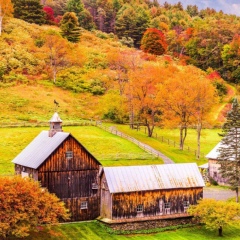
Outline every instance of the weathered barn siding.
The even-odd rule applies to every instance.
[[[69,136],[49,157],[38,169],[38,179],[43,187],[46,187],[50,192],[54,193],[65,202],[67,207],[71,210],[71,221],[82,220],[88,220],[96,218],[100,212],[100,193],[98,189],[99,183],[98,172],[99,174],[99,164],[93,156],[86,151],[70,134]],[[87,202],[87,209],[80,209],[81,202]],[[71,150],[73,154],[72,158],[66,158],[66,152]]]
[[[17,164],[15,164],[15,173],[16,175],[20,175],[21,173],[22,177],[30,177],[37,181],[38,181],[38,171],[35,169],[27,167]]]
[[[167,166],[163,165],[123,167],[104,167],[100,175],[101,177],[101,201],[100,214],[101,218],[106,218],[114,221],[117,220],[121,221],[124,220],[142,218],[148,219],[152,217],[158,217],[171,218],[171,215],[178,215],[178,217],[186,217],[186,213],[189,206],[197,204],[197,201],[203,197],[203,190],[204,182],[196,164],[171,164]]]
[[[112,196],[109,190],[105,176],[104,174],[101,180],[101,199],[100,214],[102,217],[112,219]]]
[[[143,217],[148,217],[152,216],[174,214],[181,213],[185,213],[187,208],[184,206],[184,202],[187,202],[192,205],[196,204],[199,199],[203,197],[203,191],[201,187],[196,189],[183,189],[152,191],[148,191],[125,193],[116,193],[112,195],[112,219],[130,218]],[[137,205],[143,205],[143,212],[137,212]],[[165,208],[165,203],[170,203],[170,208]]]

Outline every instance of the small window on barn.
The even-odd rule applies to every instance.
[[[189,201],[185,201],[183,202],[184,208],[188,208],[189,206]]]
[[[143,212],[143,204],[139,204],[138,206],[137,204],[137,213],[139,213]]]
[[[73,152],[71,151],[67,151],[66,154],[66,158],[68,159],[72,159],[73,157]]]
[[[164,205],[165,209],[165,214],[170,214],[170,209],[171,205],[170,202],[166,202]]]
[[[83,209],[87,209],[88,207],[88,205],[86,201],[85,202],[81,202],[81,204],[80,208]]]

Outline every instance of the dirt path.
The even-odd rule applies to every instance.
[[[230,198],[234,198],[235,196],[235,192],[231,190],[227,189],[224,189],[216,187],[204,187],[203,194],[203,198],[210,198],[218,200],[226,200]]]

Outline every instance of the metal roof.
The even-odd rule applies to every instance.
[[[166,189],[189,188],[194,187],[204,187],[205,185],[201,174],[196,163],[187,163],[183,164],[175,164],[153,165],[138,166],[110,167],[104,167],[103,170],[105,174],[110,193],[128,192],[139,191],[155,190]]]
[[[12,160],[13,163],[32,168],[37,169],[50,155],[70,134],[71,133],[61,132],[56,132],[56,133],[53,137],[49,137],[49,132],[47,131],[42,131],[24,150]]]
[[[219,153],[218,149],[223,146],[221,142],[219,142],[206,156],[206,158],[211,159],[216,159],[219,157],[220,151]]]
[[[57,112],[55,112],[49,122],[62,122],[62,121]]]

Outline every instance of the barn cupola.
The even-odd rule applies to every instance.
[[[54,136],[56,132],[62,132],[62,121],[57,112],[56,111],[52,117],[49,122],[50,122],[50,124],[49,137],[53,137]]]

